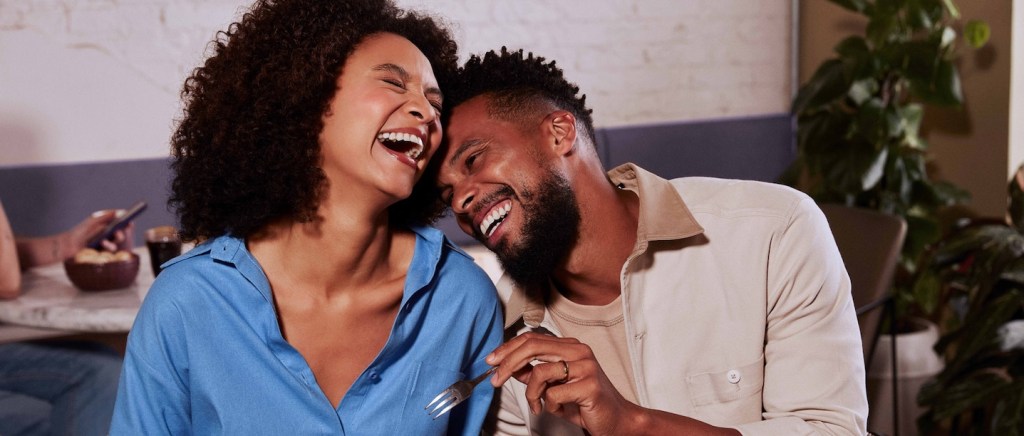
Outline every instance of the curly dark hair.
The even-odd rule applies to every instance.
[[[237,21],[211,41],[212,55],[186,79],[181,95],[185,110],[171,139],[173,179],[169,204],[178,210],[182,237],[189,240],[210,238],[226,234],[247,238],[276,220],[312,221],[327,183],[321,164],[319,136],[324,125],[322,120],[337,89],[337,81],[347,58],[367,36],[386,31],[410,40],[430,61],[440,88],[447,89],[457,69],[457,46],[448,29],[435,18],[398,8],[389,0],[259,0]],[[389,208],[391,223],[432,223],[442,212],[433,193],[418,187],[410,197]]]
[[[489,115],[508,121],[523,121],[534,111],[538,104],[547,103],[572,113],[583,125],[588,139],[592,142],[594,138],[592,111],[586,107],[586,94],[578,96],[579,87],[565,79],[562,70],[556,66],[556,61],[545,62],[545,58],[529,53],[525,55],[522,49],[511,52],[503,46],[499,54],[492,50],[481,56],[473,55],[459,71],[455,83],[446,91],[444,120],[448,120],[452,109],[462,103],[479,95],[486,94],[492,98],[488,106]]]

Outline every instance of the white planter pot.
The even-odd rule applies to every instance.
[[[898,393],[898,417],[899,435],[904,436],[917,435],[916,420],[925,410],[917,405],[916,398],[922,386],[942,370],[944,366],[942,358],[932,349],[939,337],[938,328],[933,323],[923,320],[913,320],[921,329],[913,332],[897,334],[897,373],[896,386]],[[892,410],[893,404],[893,380],[891,354],[892,335],[883,335],[879,337],[874,357],[867,371],[867,385],[869,405],[868,430],[891,435],[895,433]]]

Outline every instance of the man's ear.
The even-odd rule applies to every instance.
[[[576,147],[576,138],[577,134],[576,125],[576,120],[573,114],[567,111],[559,110],[551,113],[546,116],[542,124],[545,133],[549,135],[553,149],[558,155],[565,155],[574,151]]]

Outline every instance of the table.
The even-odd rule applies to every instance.
[[[125,333],[131,328],[140,305],[154,280],[149,263],[149,256],[145,247],[138,247],[133,250],[140,258],[140,269],[134,283],[128,288],[104,291],[82,291],[75,287],[67,277],[62,263],[28,270],[23,275],[22,296],[12,300],[0,301],[0,343],[6,342],[46,338],[87,332],[92,333]]]

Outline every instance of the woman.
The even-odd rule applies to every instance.
[[[110,423],[121,364],[120,355],[90,342],[61,340],[42,342],[19,342],[0,344],[0,435],[45,434],[106,434]],[[86,243],[115,218],[115,210],[101,211],[88,216],[76,225],[60,233],[36,238],[15,237],[3,206],[0,201],[0,299],[15,298],[21,295],[22,270],[61,262],[86,247]],[[118,231],[112,239],[101,241],[105,250],[114,251],[130,246],[126,233]]]
[[[495,291],[487,276],[435,229],[424,227],[440,210],[428,187],[413,190],[440,142],[441,87],[456,68],[456,46],[448,32],[429,18],[399,10],[387,0],[261,0],[214,43],[214,54],[185,82],[185,113],[172,140],[175,176],[171,201],[178,209],[183,237],[204,242],[166,266],[146,298],[130,335],[112,427],[112,434],[477,434],[493,391],[483,388],[451,414],[435,421],[423,409],[430,400],[453,381],[487,370],[482,358],[501,341],[501,321]]]

